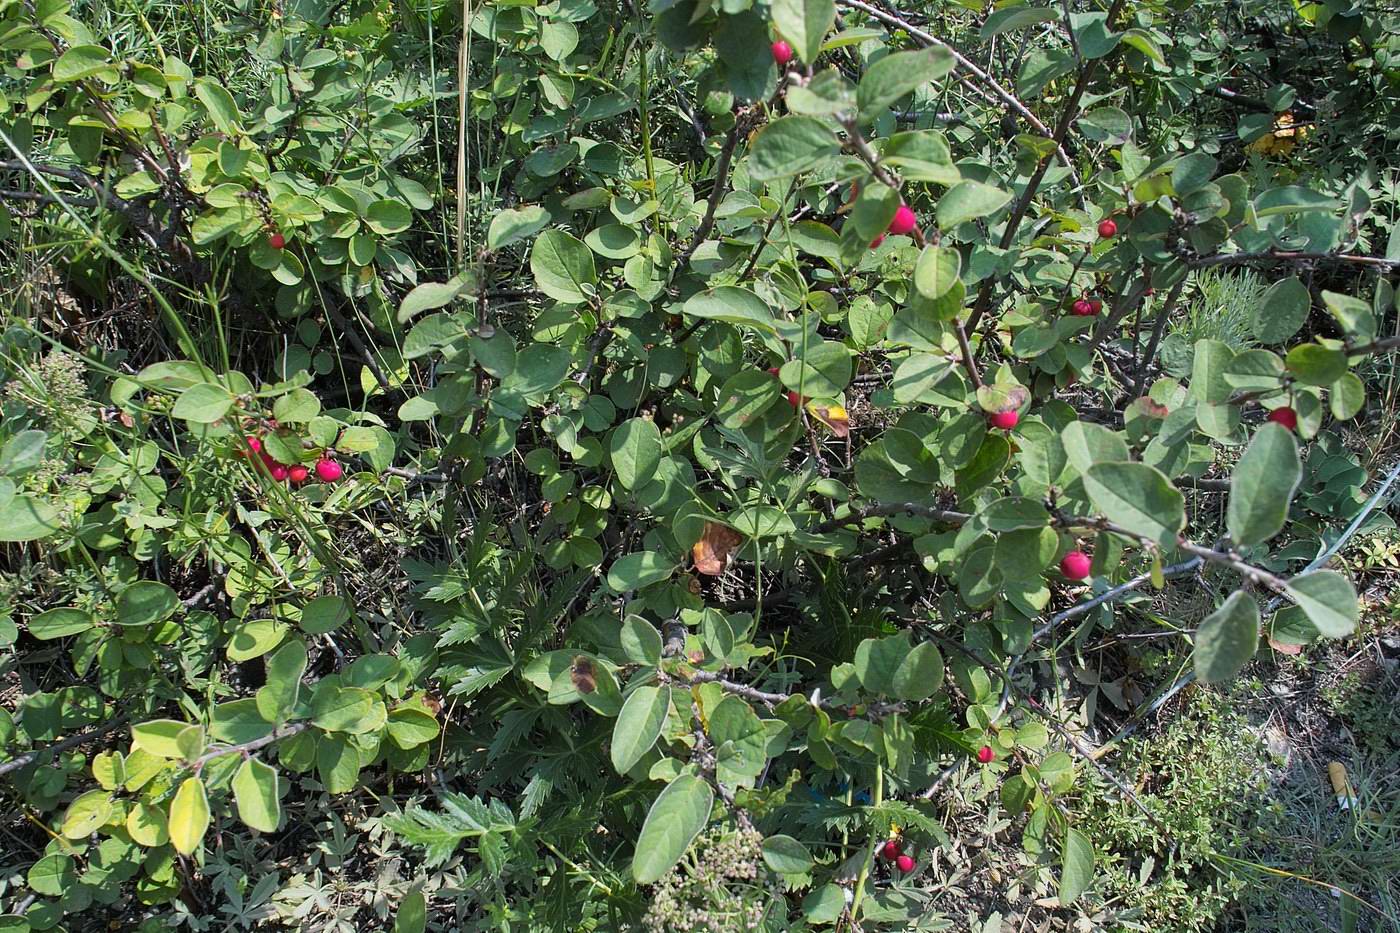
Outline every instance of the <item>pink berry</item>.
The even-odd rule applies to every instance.
[[[1098,224],[1098,233],[1101,238],[1110,239],[1114,237],[1118,231],[1118,227],[1115,221],[1111,219],[1105,219]]]
[[[1296,430],[1298,422],[1297,412],[1290,407],[1281,407],[1270,412],[1267,417],[1267,421],[1279,424],[1290,430]]]
[[[870,247],[872,250],[878,248],[883,242],[885,238],[885,234],[880,234],[870,243]]]
[[[778,40],[771,44],[771,52],[774,60],[779,67],[786,66],[793,58],[793,50],[790,44],[782,40]]]
[[[1019,421],[1019,413],[1015,410],[994,412],[990,414],[989,420],[993,427],[1004,430],[1009,430],[1015,427]]]
[[[247,436],[244,441],[252,454],[257,455],[262,452],[262,444],[260,438],[253,436]]]
[[[915,227],[917,223],[917,216],[912,209],[905,204],[901,204],[888,228],[889,234],[902,235],[910,233]]]
[[[1082,298],[1075,301],[1072,306],[1072,313],[1076,316],[1093,316],[1094,312],[1091,303],[1086,299]]]
[[[977,760],[981,763],[986,764],[992,762],[995,757],[993,750],[990,746],[984,745],[977,751]]]
[[[328,483],[338,481],[343,475],[344,471],[342,466],[336,461],[327,457],[322,457],[315,465],[315,472],[319,480]]]
[[[288,479],[295,485],[299,485],[307,481],[311,472],[305,465],[297,464],[288,468]]]
[[[286,244],[286,240],[284,236],[281,232],[273,232],[268,238],[268,245],[275,250],[282,250]]]
[[[899,843],[896,839],[890,839],[883,844],[880,855],[888,861],[893,861],[901,856],[901,847]]]
[[[1075,550],[1065,554],[1060,563],[1060,571],[1068,580],[1081,580],[1087,578],[1091,571],[1091,558],[1082,551]]]
[[[287,479],[289,472],[288,468],[280,464],[275,464],[270,467],[269,471],[272,478],[277,482],[281,482]]]
[[[780,372],[780,367],[775,366],[767,369],[768,374],[775,377],[778,377]]]
[[[895,861],[899,871],[906,874],[913,871],[915,865],[915,861],[910,855],[899,855]]]

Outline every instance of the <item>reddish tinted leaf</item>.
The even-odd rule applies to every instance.
[[[707,522],[700,538],[691,549],[696,570],[702,574],[721,575],[727,567],[732,553],[743,541],[743,536],[728,526],[714,522]]]

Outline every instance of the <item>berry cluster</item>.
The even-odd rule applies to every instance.
[[[344,467],[330,455],[322,455],[311,468],[299,463],[283,464],[264,449],[260,437],[250,435],[245,438],[248,449],[256,456],[270,477],[277,482],[288,482],[294,486],[298,486],[309,480],[313,470],[318,480],[325,483],[334,483],[344,476]]]
[[[880,854],[886,861],[893,862],[900,872],[906,874],[912,871],[915,867],[916,863],[913,857],[903,852],[901,841],[897,838],[890,838],[880,847]]]

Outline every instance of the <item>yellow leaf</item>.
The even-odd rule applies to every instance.
[[[188,778],[180,786],[170,806],[168,830],[171,842],[177,851],[185,855],[190,855],[199,847],[210,822],[210,813],[206,791],[202,781],[197,778]]]

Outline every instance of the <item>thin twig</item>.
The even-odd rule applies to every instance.
[[[45,756],[52,756],[71,748],[91,742],[124,725],[130,717],[126,714],[121,714],[95,729],[59,741],[51,745],[26,753],[0,765],[0,776],[24,768]]]

